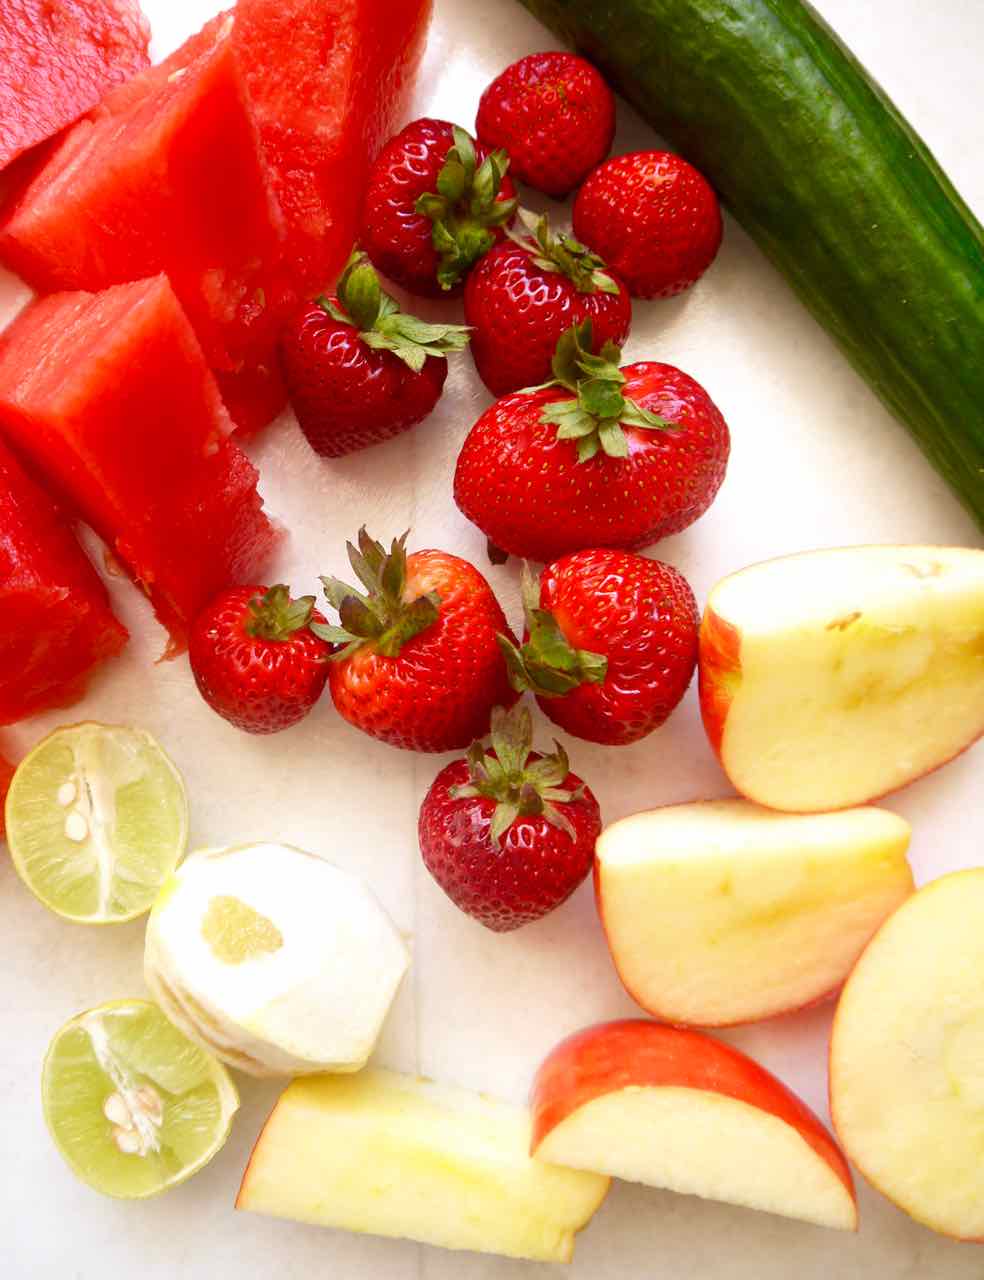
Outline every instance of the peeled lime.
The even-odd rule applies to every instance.
[[[224,1067],[172,1026],[156,1005],[141,999],[107,1003],[71,1019],[54,1037],[44,1063],[42,1089],[44,1116],[58,1149],[75,1174],[99,1192],[119,1198],[147,1198],[180,1183],[202,1168],[223,1146],[239,1103],[236,1088]]]
[[[88,722],[59,729],[44,739],[17,767],[5,804],[6,838],[18,875],[41,902],[64,918],[83,923],[108,923],[126,921],[146,912],[186,849],[188,826],[188,808],[183,782],[175,766],[150,734],[134,728]]]

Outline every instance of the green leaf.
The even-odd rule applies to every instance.
[[[619,419],[626,425],[645,430],[673,430],[678,429],[683,425],[658,416],[643,408],[630,399],[626,399],[624,407]]]
[[[622,412],[625,403],[619,383],[602,378],[590,377],[578,383],[578,402],[582,410],[597,419],[618,419]]]
[[[543,815],[549,823],[562,831],[572,840],[576,840],[576,833],[572,824],[563,811],[553,803],[545,803],[543,807]]]
[[[503,837],[518,817],[520,812],[518,803],[505,802],[497,805],[490,827],[490,837],[494,845],[498,848]]]
[[[402,538],[393,540],[390,552],[380,567],[379,580],[383,595],[394,602],[402,600],[406,579],[406,566],[407,560],[405,548],[407,533]]]
[[[491,738],[493,752],[508,776],[517,776],[521,774],[531,750],[533,737],[532,719],[528,705],[521,701],[509,712],[500,707],[495,708],[492,713]]]
[[[598,431],[598,438],[601,448],[608,457],[622,459],[628,457],[628,443],[618,419],[607,419],[600,424]]]
[[[323,586],[325,596],[332,608],[339,611],[342,601],[349,595],[357,594],[349,585],[337,578],[322,576],[320,580]]]
[[[367,639],[379,636],[380,622],[373,610],[361,599],[355,595],[349,595],[342,601],[339,611],[342,626],[350,635]]]
[[[315,621],[310,624],[310,630],[321,639],[331,644],[342,643],[349,643],[359,639],[340,626],[329,625]]]
[[[457,204],[465,194],[467,177],[464,165],[451,153],[438,175],[437,184],[438,192],[449,205]]]
[[[529,684],[521,650],[517,647],[510,637],[502,633],[496,633],[497,644],[506,664],[508,677],[512,688],[521,693],[528,688]]]
[[[380,637],[377,646],[377,651],[384,656],[396,657],[407,643],[416,636],[437,622],[439,615],[439,597],[434,593],[429,593],[404,606],[396,620]]]
[[[591,460],[598,454],[600,447],[600,443],[597,432],[585,437],[578,442],[578,463],[585,463]]]
[[[453,151],[465,170],[470,182],[474,177],[477,160],[473,139],[470,134],[459,126],[453,124],[452,128],[453,144]]]
[[[552,361],[552,369],[555,380],[572,391],[576,391],[579,374],[578,367],[578,357],[583,346],[590,348],[592,340],[592,326],[590,320],[585,320],[582,324],[572,326],[563,333],[558,341]]]
[[[382,291],[377,273],[364,255],[359,255],[351,259],[338,284],[338,295],[344,309],[351,317],[354,324],[361,330],[371,330],[377,321],[382,303]]]
[[[578,439],[596,433],[597,423],[593,416],[582,409],[576,400],[544,405],[540,415],[542,422],[558,426],[557,439]]]

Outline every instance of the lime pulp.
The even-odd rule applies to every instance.
[[[188,808],[183,782],[175,766],[150,734],[134,728],[88,722],[58,729],[37,745],[16,769],[5,806],[6,837],[14,865],[22,880],[42,903],[64,918],[88,924],[127,921],[149,910],[159,890],[185,851],[188,829]]]
[[[223,1146],[239,1103],[237,1091],[225,1068],[171,1025],[156,1005],[142,999],[108,1003],[72,1018],[54,1037],[44,1063],[42,1089],[44,1117],[62,1157],[81,1180],[107,1196],[133,1199],[151,1197],[181,1182],[203,1167]]]

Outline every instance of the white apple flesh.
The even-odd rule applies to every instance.
[[[856,1230],[857,1212],[852,1180],[845,1159],[829,1133],[809,1109],[774,1076],[732,1047],[694,1031],[630,1019],[589,1028],[558,1045],[538,1070],[532,1091],[533,1153],[538,1159],[803,1220],[831,1228]]]
[[[319,1076],[295,1081],[279,1099],[254,1148],[237,1199],[237,1208],[329,1227],[412,1240],[438,1246],[550,1262],[566,1262],[572,1258],[575,1233],[585,1226],[604,1199],[610,1182],[605,1176],[549,1166],[529,1157],[531,1122],[527,1110],[477,1094],[386,1071],[370,1070],[355,1076]]]
[[[835,1128],[850,1158],[876,1188],[919,1222],[939,1232],[962,1239],[984,1241],[984,868],[952,873],[926,885],[898,909],[872,940],[844,987],[835,1016],[830,1053],[830,1098]]]
[[[948,761],[984,734],[984,550],[917,546],[870,546],[810,552],[754,565],[722,580],[711,590],[702,624],[699,663],[701,707],[707,735],[735,789],[754,801],[783,811],[816,812],[862,804],[901,787]]]
[[[164,887],[148,921],[145,948],[145,979],[152,994],[178,1028],[229,1064],[253,1075],[289,1075],[325,1071],[355,1072],[367,1062],[409,962],[407,946],[364,882],[319,857],[286,845],[262,844],[201,851],[185,860]]]
[[[724,1026],[766,1018],[814,1003],[838,989],[876,928],[914,889],[906,856],[911,830],[902,818],[878,808],[861,808],[820,815],[781,814],[738,798],[663,807],[623,819],[606,828],[596,845],[595,882],[597,904],[615,966],[629,994],[647,1011],[668,1021],[701,1026]]]

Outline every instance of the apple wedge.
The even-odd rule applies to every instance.
[[[846,983],[836,1011],[830,1050],[830,1098],[835,1128],[850,1158],[873,1185],[918,1222],[946,1235],[984,1243],[984,868],[949,874],[925,886],[898,909],[871,941]]]
[[[627,1020],[598,1025],[576,1034],[558,1045],[539,1068],[532,1090],[533,1154],[541,1160],[782,1215],[833,1228],[856,1230],[856,1200],[848,1165],[833,1139],[813,1113],[773,1075],[734,1048],[697,1032],[639,1020]]]
[[[256,1143],[238,1194],[236,1208],[357,1232],[405,1238],[424,1243],[542,1261],[567,1262],[573,1256],[574,1234],[586,1225],[605,1197],[610,1179],[597,1174],[552,1167],[529,1158],[531,1124],[528,1110],[480,1095],[381,1070],[369,1070],[354,1076],[313,1076],[295,1081],[281,1096]]]
[[[901,817],[877,808],[861,808],[820,815],[781,814],[738,798],[663,807],[622,819],[604,830],[596,847],[595,886],[598,909],[615,966],[628,993],[647,1011],[670,1022],[704,1026],[723,1026],[762,1019],[802,1007],[829,995],[841,984],[876,929],[913,890],[912,874],[906,858],[911,828]]]
[[[900,787],[947,762],[984,734],[984,550],[942,547],[870,546],[803,553],[755,565],[721,580],[710,593],[701,629],[699,668],[701,709],[707,735],[734,787],[750,799],[783,811],[814,812],[859,805]]]

